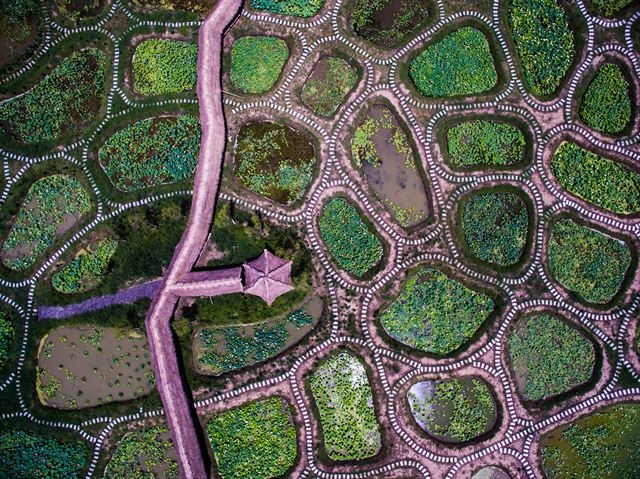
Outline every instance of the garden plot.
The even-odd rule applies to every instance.
[[[58,174],[42,178],[33,183],[29,190],[15,219],[10,232],[2,246],[1,255],[4,266],[17,271],[24,271],[33,265],[36,261],[54,241],[76,225],[91,210],[91,201],[88,192],[76,178],[66,175]]]
[[[640,461],[640,450],[637,446],[640,441],[640,405],[618,405],[602,409],[593,414],[575,421],[569,425],[560,427],[544,437],[541,443],[542,463],[545,474],[549,479],[572,479],[578,477],[582,479],[634,479],[638,477],[638,465]]]
[[[591,5],[597,14],[606,17],[611,17],[619,12],[627,6],[631,4],[633,0],[590,0],[586,3]]]
[[[193,357],[198,374],[217,375],[260,362],[275,356],[294,345],[310,332],[317,324],[322,314],[323,308],[323,301],[317,295],[302,307],[291,312],[283,318],[247,325],[198,328],[193,337]]]
[[[88,326],[63,326],[50,331],[40,342],[38,353],[38,370],[37,389],[40,402],[45,405],[61,409],[79,409],[117,401],[125,401],[149,394],[155,383],[146,338],[139,330],[126,330]]]
[[[387,106],[375,105],[368,109],[362,122],[356,129],[351,142],[352,161],[357,169],[361,171],[376,195],[392,214],[395,220],[404,228],[410,228],[426,220],[430,211],[429,197],[426,191],[419,163],[405,131],[392,111]]]
[[[198,118],[191,115],[181,115],[145,119],[129,126],[111,135],[101,147],[98,154],[100,165],[114,186],[123,192],[131,192],[146,188],[175,183],[191,177],[197,164],[200,146],[201,132]]]
[[[495,400],[487,384],[481,379],[471,376],[466,376],[447,380],[421,381],[412,385],[407,394],[407,398],[413,417],[420,427],[433,437],[445,442],[458,443],[470,441],[490,431],[496,423],[497,417]]]
[[[568,392],[588,382],[592,378],[595,362],[595,352],[592,343],[576,329],[565,321],[546,313],[527,316],[518,322],[509,337],[508,346],[509,357],[514,371],[516,387],[522,398],[527,401],[539,401]]]
[[[142,42],[136,47],[133,59],[133,79],[135,92],[144,95],[154,95],[181,92],[194,89],[197,79],[197,69],[198,47],[196,43],[181,41],[161,39],[150,39]]]
[[[256,10],[291,16],[306,18],[314,16],[322,7],[325,1],[326,0],[251,0],[251,8]]]
[[[230,79],[233,86],[241,92],[253,94],[265,93],[271,89],[277,81],[289,56],[289,50],[286,42],[280,38],[265,36],[246,36],[238,39],[233,43],[231,51],[231,62]]]
[[[592,128],[608,134],[622,133],[630,124],[632,111],[630,84],[626,79],[620,66],[614,63],[606,63],[600,67],[586,89],[579,112],[580,117],[585,124]]]
[[[16,337],[15,322],[13,315],[4,310],[0,309],[0,371],[4,371],[11,357],[11,353],[14,347]],[[1,375],[0,379],[3,379]]]
[[[384,48],[392,47],[405,42],[422,28],[430,18],[429,4],[427,0],[358,0],[349,20],[350,25],[355,33],[374,44]]]
[[[58,11],[62,15],[75,22],[83,18],[94,16],[100,13],[105,3],[105,0],[54,0],[54,3]]]
[[[0,3],[0,68],[10,66],[23,57],[27,55],[34,46],[41,26],[41,20],[39,10],[39,2],[36,0],[2,0]]]
[[[511,479],[511,476],[503,469],[499,467],[495,466],[487,466],[480,469],[474,473],[471,479]]]
[[[238,134],[234,153],[235,157],[234,174],[240,184],[258,194],[284,205],[291,205],[302,198],[312,180],[317,162],[314,146],[305,134],[288,126],[268,121],[246,123],[242,126]]]
[[[207,433],[216,461],[218,474],[224,479],[269,479],[284,476],[293,466],[297,456],[297,435],[291,407],[282,397],[270,397],[269,398],[246,404],[213,417],[207,424]]]
[[[205,14],[209,14],[212,10],[217,0],[128,0],[135,5],[152,9],[172,11],[181,11]]]
[[[309,383],[316,407],[319,413],[326,453],[333,461],[339,461],[369,458],[377,454],[381,447],[381,436],[374,406],[370,383],[365,366],[360,358],[347,352],[340,352],[322,361],[309,379]]]
[[[108,269],[110,261],[117,248],[118,244],[116,240],[109,238],[103,238],[80,250],[72,260],[54,274],[51,281],[52,286],[56,291],[66,294],[80,293],[92,290],[99,285]]]
[[[417,350],[441,356],[450,354],[470,340],[494,310],[494,301],[490,296],[470,289],[436,269],[424,267],[410,275],[399,294],[379,315],[380,322],[387,334],[399,342]]]
[[[333,116],[339,107],[344,101],[349,93],[355,86],[358,80],[358,74],[356,70],[348,61],[336,56],[327,56],[319,59],[313,68],[302,89],[301,99],[304,104],[319,116],[328,118]]]

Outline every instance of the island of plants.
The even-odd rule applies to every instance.
[[[315,113],[320,116],[328,118],[333,116],[339,107],[345,100],[350,91],[356,86],[358,79],[358,74],[355,68],[346,60],[337,56],[326,56],[319,59],[314,66],[301,91],[301,101]]]
[[[230,79],[233,86],[241,92],[252,94],[258,94],[267,92],[275,85],[289,56],[289,49],[286,42],[280,38],[264,36],[248,36],[237,39],[232,46],[231,55]]]

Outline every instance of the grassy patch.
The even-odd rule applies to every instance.
[[[374,408],[370,384],[366,369],[360,358],[346,352],[341,352],[323,361],[312,375],[309,381],[314,400],[320,415],[326,452],[331,459],[336,461],[362,459],[374,456],[381,448],[381,437]]]
[[[255,94],[267,92],[275,85],[289,56],[289,52],[286,42],[278,38],[265,36],[247,36],[238,39],[233,43],[231,53],[231,66],[230,79],[235,88],[243,92]]]
[[[621,288],[626,273],[631,263],[631,254],[629,248],[623,242],[605,235],[593,229],[580,225],[570,219],[563,219],[554,224],[548,244],[547,251],[551,273],[559,283],[569,290],[575,293],[582,299],[591,303],[603,304],[609,302]]]
[[[207,14],[211,12],[217,0],[130,0],[136,5],[153,9],[172,11],[183,11],[196,13]]]
[[[484,168],[510,166],[521,162],[524,158],[526,142],[522,130],[516,126],[506,122],[483,120],[466,120],[456,124],[449,128],[446,134],[447,158],[454,167],[461,169]]]
[[[472,95],[487,92],[496,86],[498,78],[488,41],[483,32],[473,27],[463,27],[451,33],[438,42],[427,47],[409,64],[409,76],[420,93],[428,97],[447,97],[463,95]]]
[[[101,281],[103,277],[107,272],[110,260],[117,248],[118,242],[109,238],[103,238],[90,246],[89,248],[80,250],[73,260],[69,262],[52,277],[52,286],[55,290],[66,294],[70,294],[88,291],[95,288]]]
[[[133,124],[117,132],[108,138],[99,151],[99,162],[112,183],[121,191],[130,192],[145,188],[178,182],[191,176],[197,164],[199,153],[201,134],[198,117],[189,115],[182,115],[174,117],[159,117],[146,119]]]
[[[235,150],[235,176],[242,185],[255,192],[281,204],[289,205],[301,199],[311,181],[316,163],[314,147],[303,133],[285,125],[265,121],[248,123],[242,126],[238,135]]]
[[[12,318],[4,311],[0,311],[0,370],[4,369],[10,359],[10,355],[14,344],[16,333]]]
[[[443,273],[432,268],[423,268],[410,276],[400,293],[380,315],[381,324],[387,333],[396,340],[415,349],[438,355],[446,355],[456,350],[470,339],[494,310],[494,301],[488,295],[471,290],[459,282],[448,277]]]
[[[344,198],[333,198],[324,205],[319,221],[320,235],[330,253],[339,267],[356,277],[362,278],[382,260],[383,247],[382,242],[378,236],[365,221],[356,207]]]
[[[571,142],[563,142],[559,147],[552,158],[551,163],[552,172],[562,187],[571,193],[603,209],[619,214],[632,214],[640,212],[640,175],[630,168],[618,162],[598,156]]]
[[[625,130],[631,119],[631,110],[630,87],[629,82],[625,79],[621,69],[617,64],[608,63],[601,66],[586,90],[580,109],[580,118],[590,127],[606,133],[619,133]]]
[[[322,7],[324,3],[324,0],[251,0],[251,8],[257,10],[279,14],[298,17],[307,18],[314,16]]]
[[[595,355],[591,343],[576,329],[550,314],[535,314],[525,318],[510,335],[508,345],[510,359],[517,377],[516,383],[518,390],[524,399],[530,401],[538,401],[567,392],[587,382],[591,377],[595,362]]]
[[[464,237],[464,242],[470,254],[481,261],[500,267],[507,267],[515,265],[523,255],[527,241],[529,218],[526,204],[519,194],[507,192],[488,191],[483,193],[473,193],[465,199],[462,206],[461,227]]]
[[[292,412],[287,402],[278,396],[269,398],[247,404],[220,414],[212,418],[207,425],[207,432],[217,463],[219,475],[225,479],[267,479],[283,476],[293,466],[297,453],[297,436],[295,427],[292,423]]]
[[[589,2],[595,9],[598,14],[602,16],[607,17],[612,16],[631,3],[634,0],[589,0]]]
[[[134,90],[143,95],[153,95],[180,92],[193,89],[197,80],[197,69],[198,47],[196,43],[161,39],[150,39],[142,42],[137,46],[133,59],[133,70]]]
[[[30,188],[16,217],[12,228],[2,247],[2,261],[5,266],[16,271],[22,271],[30,267],[45,250],[53,244],[54,240],[76,224],[86,214],[90,211],[91,201],[88,192],[77,179],[66,175],[52,175],[36,181]]]
[[[568,16],[557,0],[511,0],[509,6],[509,24],[526,83],[533,94],[540,96],[547,96],[552,94],[557,90],[571,65],[575,55],[574,36],[569,26]]]
[[[348,94],[355,87],[358,77],[356,70],[346,61],[338,57],[327,56],[320,59],[315,65],[301,92],[301,99],[304,104],[318,115],[324,117],[329,117],[333,116]]]

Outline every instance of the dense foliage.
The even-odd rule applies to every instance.
[[[53,0],[56,6],[61,14],[74,21],[78,21],[80,18],[95,15],[101,5],[101,0]]]
[[[297,453],[297,436],[295,427],[292,423],[291,407],[280,397],[270,397],[266,399],[246,404],[213,417],[207,424],[207,433],[217,462],[219,475],[224,479],[267,479],[282,476],[293,466]]]
[[[111,181],[118,189],[128,192],[159,185],[178,182],[191,176],[197,164],[200,146],[201,132],[198,118],[191,115],[182,115],[174,117],[160,117],[143,120],[128,126],[110,136],[99,150],[99,162]]]
[[[179,476],[177,461],[171,456],[173,451],[173,444],[167,426],[155,426],[149,428],[139,429],[126,433],[118,442],[117,447],[107,465],[103,475],[103,479],[142,478],[157,479],[173,479]]]
[[[264,36],[248,36],[240,38],[233,43],[231,53],[231,66],[230,79],[235,88],[243,92],[255,94],[266,92],[272,88],[278,79],[289,56],[289,52],[286,42],[279,38]]]
[[[586,91],[580,107],[580,117],[588,126],[606,133],[618,133],[624,131],[631,119],[631,103],[629,82],[625,79],[621,69],[617,64],[607,63],[600,67]]]
[[[79,181],[75,178],[59,174],[46,177],[37,181],[31,186],[15,219],[14,225],[2,246],[2,261],[5,266],[14,270],[21,271],[29,268],[44,251],[53,244],[53,241],[67,229],[72,226],[84,215],[89,212],[91,205],[89,194]]]
[[[464,202],[461,218],[464,241],[470,253],[481,261],[502,267],[506,267],[516,264],[522,256],[527,240],[529,217],[525,202],[518,194],[507,192],[491,192],[471,194]]]
[[[441,272],[432,268],[423,268],[410,276],[400,293],[388,307],[381,312],[380,321],[386,332],[395,339],[413,348],[439,355],[444,355],[453,352],[470,339],[492,312],[494,308],[494,302],[489,296],[472,290],[455,280],[451,279]]]
[[[526,141],[522,131],[516,126],[506,122],[482,120],[467,120],[456,124],[447,130],[446,140],[448,159],[455,168],[465,169],[481,167],[486,168],[496,166],[510,166],[521,162],[524,157]]]
[[[598,13],[599,14],[606,17],[611,16],[615,14],[622,9],[631,3],[634,0],[588,0],[595,8]]]
[[[14,343],[16,333],[12,318],[4,312],[0,310],[0,369],[4,368],[9,359],[9,355]]]
[[[463,27],[451,33],[438,42],[425,48],[421,54],[411,61],[409,68],[409,75],[419,92],[428,97],[444,97],[479,94],[491,90],[497,83],[497,74],[487,39],[481,31],[472,27]]]
[[[316,161],[314,147],[302,132],[281,124],[265,121],[248,123],[242,126],[238,135],[235,150],[235,174],[239,182],[247,188],[276,202],[289,205],[301,199],[311,181]]]
[[[314,16],[322,7],[324,3],[324,0],[251,0],[251,8],[258,10],[279,14],[307,18]]]
[[[68,133],[81,134],[98,113],[101,98],[105,88],[106,68],[106,55],[95,47],[75,52],[58,63],[55,69],[31,90],[0,105],[0,123],[7,134],[20,142],[30,144],[59,139]]]
[[[333,116],[348,94],[355,85],[358,78],[356,70],[346,61],[338,57],[327,56],[320,59],[315,65],[309,77],[302,88],[301,97],[302,102],[319,116],[328,117]]]
[[[81,442],[60,442],[53,438],[15,429],[0,431],[0,476],[7,479],[31,478],[46,479],[74,479],[82,477],[82,470],[86,467],[88,450],[85,444]]]
[[[404,41],[429,19],[429,13],[425,0],[358,0],[349,21],[351,27],[357,34],[375,44],[384,47],[391,47]]]
[[[617,405],[599,411],[576,421],[560,432],[555,430],[552,437],[545,441],[542,451],[542,462],[546,476],[552,479],[634,479],[638,477],[638,466],[640,459],[640,407],[636,405]]]
[[[193,89],[197,79],[197,69],[198,47],[195,43],[180,41],[160,39],[150,39],[142,42],[137,46],[133,59],[133,70],[134,90],[143,95],[153,95],[184,91]]]
[[[569,26],[568,16],[556,0],[511,0],[509,10],[509,22],[513,38],[524,75],[526,83],[531,91],[536,95],[543,96],[552,94],[557,90],[573,61],[575,55],[574,36]]]
[[[551,162],[551,169],[558,182],[569,192],[603,209],[620,214],[634,214],[640,212],[640,175],[632,169],[616,161],[598,156],[572,142],[563,142],[553,156]]]
[[[621,241],[605,235],[595,230],[578,224],[571,220],[566,219],[557,222],[553,227],[547,250],[551,273],[559,283],[569,290],[574,292],[582,299],[592,303],[604,304],[611,300],[620,289],[631,262],[631,254],[629,248]]]
[[[134,3],[140,6],[146,7],[154,9],[173,11],[184,11],[205,14],[209,14],[216,2],[216,0],[130,0]]]
[[[54,289],[62,293],[68,294],[88,291],[96,287],[100,282],[107,271],[110,260],[117,248],[118,242],[109,238],[104,238],[87,248],[78,252],[74,259],[69,262],[52,277],[52,285]]]
[[[360,358],[346,352],[341,352],[324,360],[310,378],[310,384],[315,403],[319,412],[326,452],[331,459],[338,461],[368,458],[376,454],[381,446],[381,437],[374,408],[370,384],[365,367]]]
[[[319,220],[320,235],[330,253],[339,267],[356,277],[363,277],[381,261],[383,250],[382,242],[378,236],[363,219],[355,206],[345,199],[341,198],[333,198],[325,204]]]
[[[589,341],[573,327],[549,314],[535,314],[526,318],[509,337],[509,353],[511,362],[516,373],[521,380],[516,382],[523,385],[520,392],[525,400],[536,401],[564,393],[588,381],[591,376],[595,361],[595,354]]]

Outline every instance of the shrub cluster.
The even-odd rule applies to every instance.
[[[140,6],[145,7],[162,10],[175,11],[183,11],[203,14],[207,14],[211,12],[217,0],[130,0],[134,3]]]
[[[590,0],[590,2],[595,8],[598,14],[607,17],[611,16],[615,14],[623,8],[630,4],[634,0]]]
[[[429,19],[429,13],[424,0],[358,0],[349,21],[352,29],[360,36],[379,46],[386,47],[391,47],[404,41]]]
[[[9,359],[9,354],[15,339],[15,330],[12,318],[4,312],[0,310],[0,370],[4,368]]]
[[[329,117],[333,116],[348,94],[355,85],[357,80],[357,72],[349,63],[341,58],[328,56],[322,58],[316,63],[310,76],[303,86],[301,94],[301,99],[304,104],[318,115],[324,117]]]
[[[322,7],[324,3],[324,0],[251,0],[251,8],[258,10],[279,14],[298,17],[307,18],[314,16]]]
[[[103,238],[93,245],[87,250],[84,249],[79,252],[74,259],[69,262],[52,277],[52,285],[55,290],[67,294],[77,293],[88,291],[96,287],[100,282],[107,271],[109,264],[111,258],[115,252],[118,242],[112,239],[107,238]]]
[[[630,85],[624,77],[622,71],[618,65],[611,63],[601,66],[586,91],[580,109],[580,117],[588,126],[606,133],[618,133],[624,131],[631,119]]]
[[[54,2],[61,14],[74,21],[78,21],[80,18],[94,15],[98,13],[97,10],[101,3],[101,0],[54,0]]]
[[[133,68],[134,90],[143,95],[153,95],[178,92],[194,89],[197,79],[198,46],[194,43],[182,41],[159,39],[150,39],[142,42],[137,46],[133,59]]]
[[[263,93],[271,89],[277,81],[288,58],[289,52],[286,42],[278,38],[265,36],[248,36],[240,38],[233,43],[231,53],[231,66],[230,79],[235,88],[243,92],[254,94]]]

